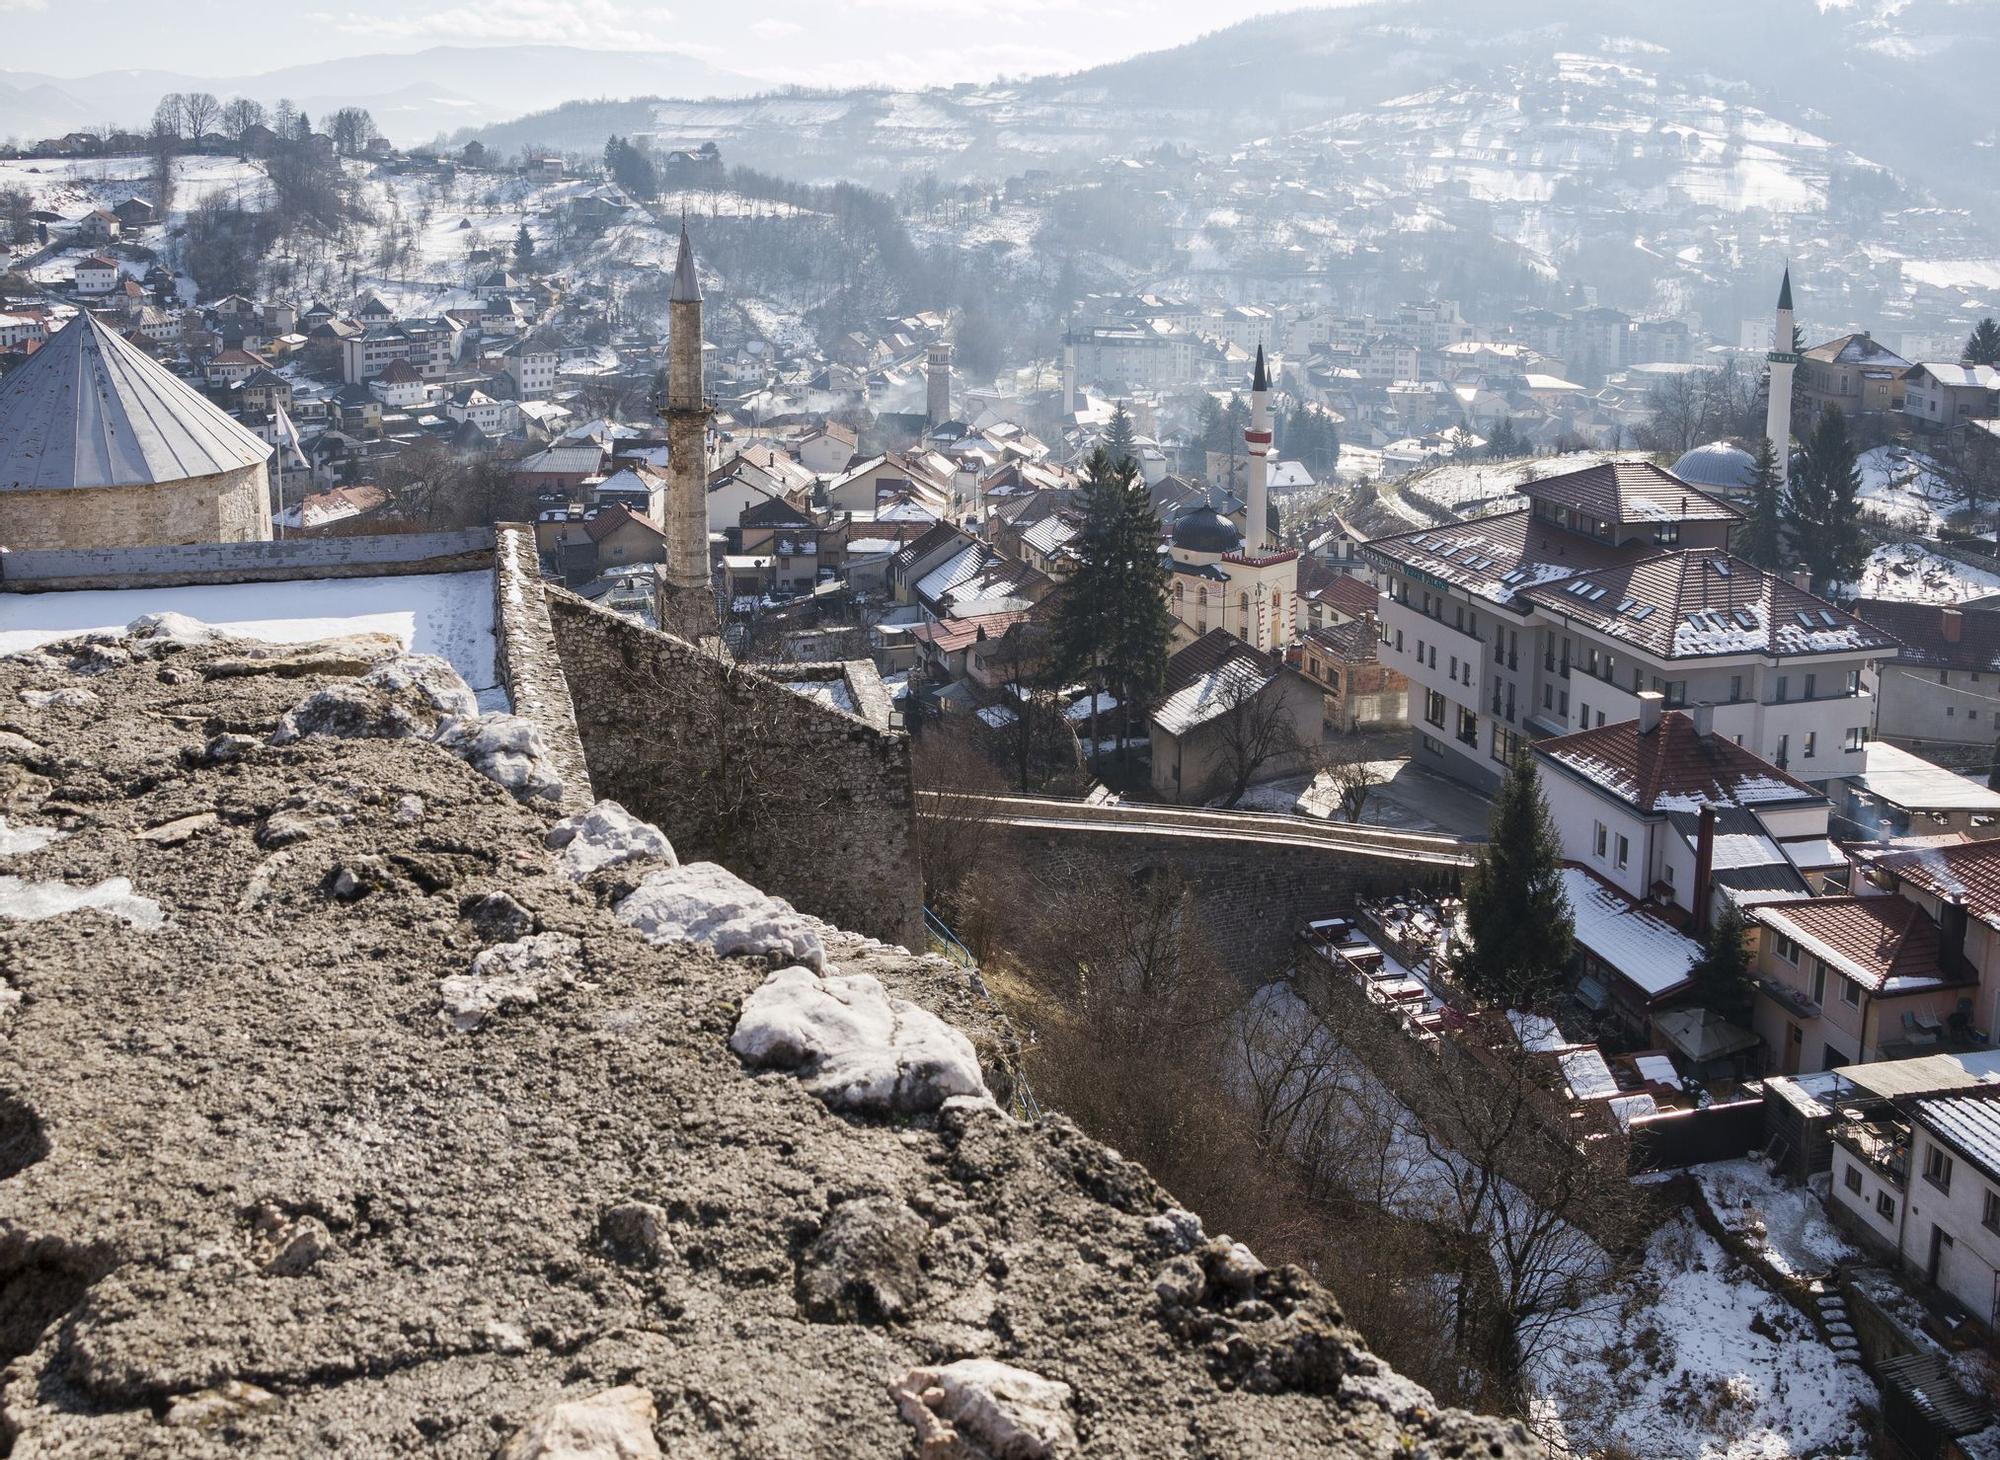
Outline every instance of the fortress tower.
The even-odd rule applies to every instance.
[[[704,392],[702,352],[702,297],[688,233],[683,222],[669,303],[668,377],[665,412],[669,449],[669,482],[666,511],[667,562],[658,602],[660,629],[693,641],[716,631],[716,611],[711,579],[707,516],[707,436],[711,416]]]

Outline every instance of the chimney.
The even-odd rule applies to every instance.
[[[1811,579],[1810,571],[1806,564],[1801,563],[1794,566],[1788,576],[1791,586],[1801,591],[1810,591]]]
[[[1701,700],[1690,707],[1691,716],[1695,733],[1705,741],[1713,736],[1713,703]]]
[[[1638,730],[1641,735],[1651,734],[1659,728],[1665,696],[1658,691],[1646,691],[1638,694]]]
[[[1944,642],[1954,644],[1960,643],[1962,639],[1963,621],[1963,612],[1955,607],[1944,607],[1941,612],[1941,632]]]
[[[1692,891],[1694,928],[1697,935],[1704,933],[1707,929],[1709,919],[1710,885],[1712,878],[1716,813],[1714,804],[1704,802],[1699,811],[1693,887]]]

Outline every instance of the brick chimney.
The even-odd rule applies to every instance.
[[[1794,566],[1788,576],[1791,585],[1801,591],[1810,591],[1811,581],[1811,575],[1808,566],[1802,563]]]
[[[1646,691],[1638,694],[1638,732],[1642,735],[1650,734],[1657,730],[1661,721],[1664,695],[1656,691]]]
[[[1700,701],[1689,707],[1695,733],[1705,740],[1713,736],[1713,715],[1714,707],[1711,702]]]
[[[1712,879],[1716,810],[1714,804],[1705,802],[1699,812],[1692,897],[1693,930],[1698,935],[1706,931],[1709,919],[1710,885]]]
[[[1946,607],[1941,610],[1940,622],[1941,634],[1944,642],[1954,644],[1960,643],[1962,639],[1963,623],[1963,611],[1955,607]]]

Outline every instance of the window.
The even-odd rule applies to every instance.
[[[1621,870],[1628,868],[1630,851],[1628,838],[1622,834],[1617,837],[1617,853],[1614,865]]]
[[[1816,741],[1817,735],[1816,731],[1810,731],[1805,733],[1802,752],[1802,759],[1813,759],[1816,751]]]
[[[1860,694],[1860,672],[1856,670],[1851,670],[1847,672],[1845,684],[1845,693],[1849,696],[1854,696]],[[1972,678],[1977,679],[1976,673]]]
[[[1989,1188],[1983,1195],[1982,1224],[1990,1230],[2000,1233],[2000,1194]]]
[[[1851,979],[1843,977],[1841,981],[1841,994],[1843,1003],[1851,1007],[1858,1007],[1861,999],[1861,989],[1859,984]]]
[[[1404,636],[1401,628],[1395,629],[1395,648],[1400,654],[1404,649]]]
[[[1850,1165],[1843,1168],[1843,1184],[1848,1191],[1858,1194],[1864,1189],[1860,1168]],[[1989,1193],[1989,1204],[1992,1197]]]
[[[1478,741],[1476,714],[1460,706],[1458,721],[1458,738],[1462,744],[1476,748]]]
[[[1602,822],[1595,822],[1594,827],[1593,851],[1595,856],[1601,859],[1606,855],[1608,835],[1608,830]]]
[[[1456,681],[1459,677],[1459,662],[1457,656],[1454,655],[1449,658],[1449,664],[1448,677]]]
[[[1824,1004],[1827,975],[1827,967],[1824,960],[1816,957],[1813,964],[1811,979],[1811,998],[1815,1004]]]
[[[1843,746],[1844,751],[1852,752],[1861,750],[1865,744],[1866,732],[1865,727],[1852,727],[1846,731]]]
[[[1729,703],[1739,703],[1742,698],[1742,676],[1732,676],[1730,683]]]
[[[1777,741],[1774,759],[1777,766],[1782,769],[1788,764],[1789,756],[1789,735],[1780,735]]]
[[[1446,700],[1439,691],[1426,689],[1425,694],[1425,719],[1427,723],[1440,728],[1444,725]]]
[[[1671,862],[1663,862],[1662,867],[1662,880],[1669,889],[1673,889],[1675,885],[1675,870]]]
[[[1795,967],[1799,964],[1800,947],[1790,938],[1781,932],[1774,931],[1774,950],[1779,958]]]
[[[1553,708],[1554,691],[1552,684],[1544,684],[1544,709],[1549,710]]]
[[[1774,699],[1776,703],[1785,703],[1788,698],[1788,676],[1781,675],[1777,677]]]
[[[1893,1222],[1896,1214],[1896,1202],[1887,1191],[1878,1191],[1876,1202],[1876,1209],[1880,1217],[1886,1222]]]
[[[1579,712],[1578,723],[1581,728],[1588,728],[1590,724],[1590,711],[1587,704],[1579,701]]]
[[[1941,1192],[1949,1193],[1954,1163],[1941,1147],[1934,1144],[1927,1144],[1924,1161],[1924,1178]]]
[[[1809,701],[1815,697],[1816,675],[1809,673],[1804,676],[1804,698]]]
[[[1605,723],[1605,713],[1601,710],[1596,713],[1594,723],[1595,727],[1602,727]]]

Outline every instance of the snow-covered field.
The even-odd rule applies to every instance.
[[[149,589],[107,590],[0,596],[0,655],[16,653],[55,639],[98,630],[117,630],[142,615],[172,610],[242,637],[277,643],[298,643],[337,635],[370,632],[394,635],[409,651],[445,657],[480,697],[483,709],[506,709],[504,690],[498,684],[491,575],[471,572]]]
[[[1653,1235],[1639,1270],[1623,1283],[1620,1303],[1610,1311],[1581,1315],[1558,1327],[1551,1342],[1530,1364],[1539,1426],[1578,1456],[1618,1445],[1629,1455],[1687,1460],[1801,1460],[1805,1457],[1867,1453],[1874,1388],[1859,1366],[1840,1366],[1805,1318],[1776,1296],[1683,1212],[1667,1222]]]
[[[1931,457],[1904,447],[1880,446],[1863,453],[1856,460],[1863,481],[1859,495],[1866,512],[1890,526],[1931,536],[1941,530],[1947,517],[1965,506],[1964,498],[1945,481]]]
[[[1515,494],[1524,482],[1578,470],[1610,461],[1639,461],[1649,459],[1645,452],[1584,451],[1553,457],[1499,461],[1475,460],[1452,462],[1407,476],[1397,484],[1398,490],[1417,493],[1423,498],[1456,511],[1492,505],[1525,505]]]
[[[109,207],[135,195],[151,200],[150,161],[142,155],[84,159],[0,159],[0,188],[27,190],[35,208],[77,219],[97,207]],[[199,155],[179,157],[175,163],[175,212],[182,213],[218,192],[241,200],[247,205],[259,205],[269,184],[260,166],[231,157]]]
[[[1742,1159],[1704,1164],[1692,1169],[1710,1208],[1725,1227],[1761,1249],[1776,1270],[1800,1278],[1822,1277],[1840,1261],[1860,1259],[1862,1254],[1831,1225],[1819,1192],[1773,1177],[1758,1160]]]
[[[1886,543],[1872,552],[1855,587],[1856,596],[1936,603],[1956,603],[2000,591],[2000,574],[1947,559],[1916,542]]]

